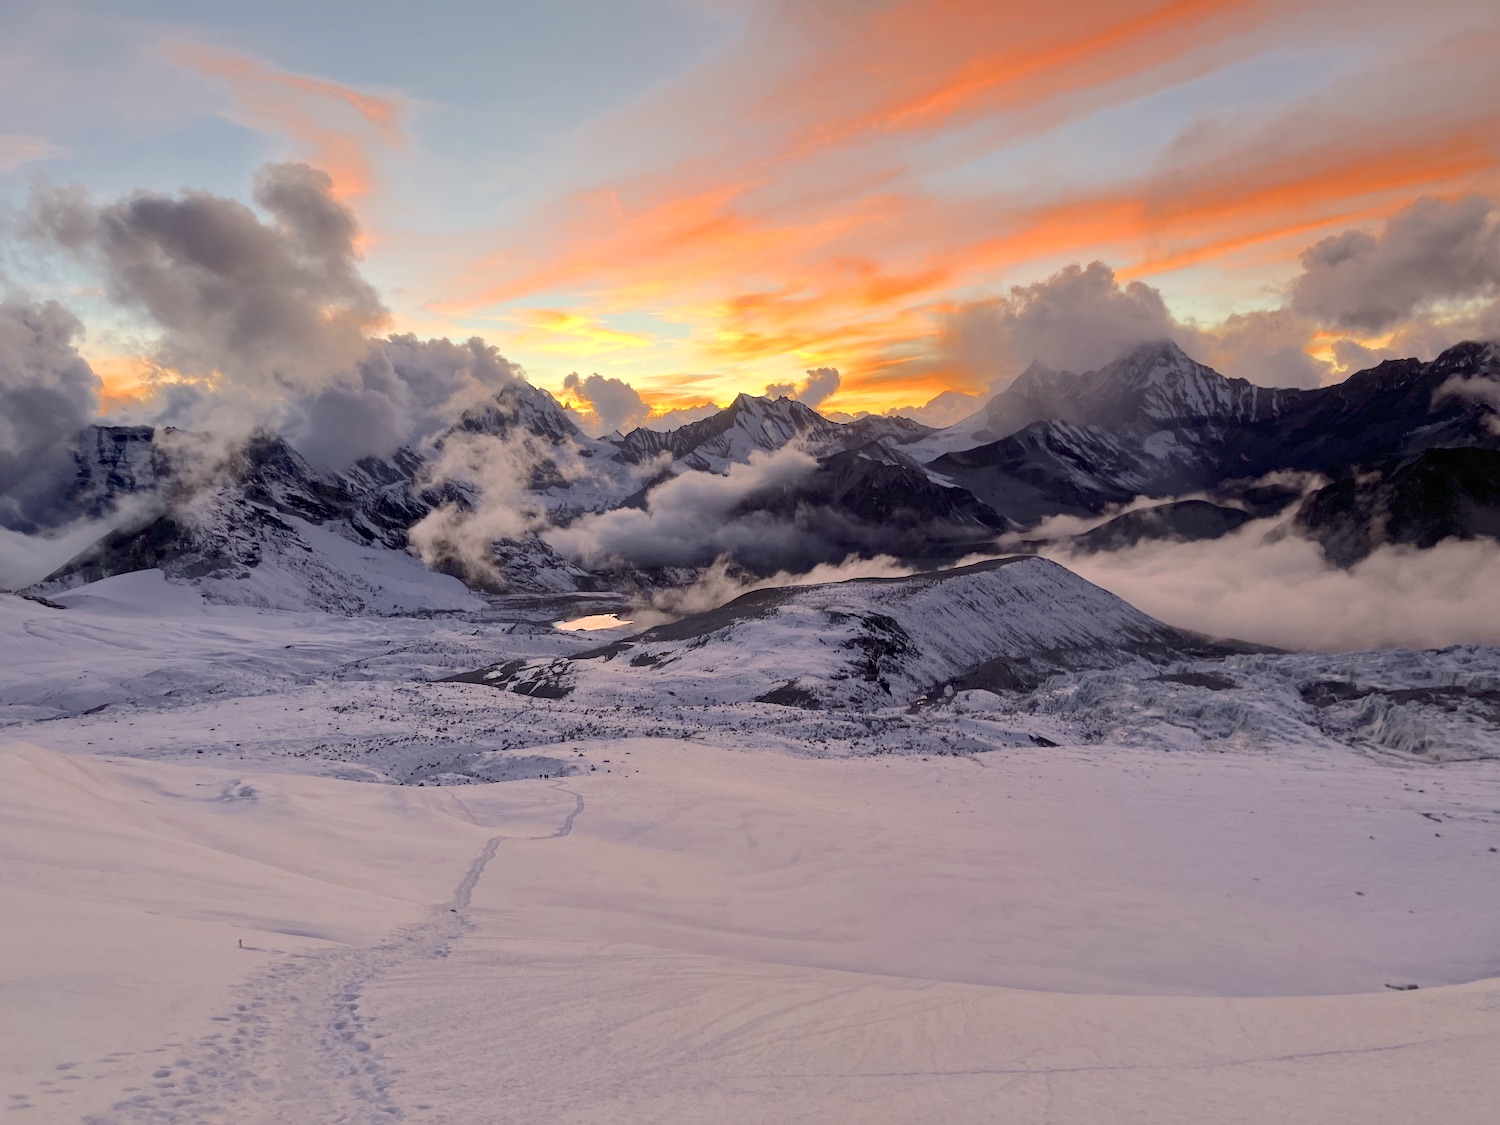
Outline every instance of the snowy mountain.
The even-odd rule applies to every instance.
[[[1227,378],[1188,357],[1173,341],[1163,340],[1140,345],[1100,369],[1080,374],[1053,370],[1036,362],[973,415],[914,444],[912,454],[924,460],[1000,440],[1036,422],[1048,421],[1113,430],[1149,423],[1166,423],[1189,418],[1241,424],[1278,416],[1299,398],[1300,391],[1259,387],[1244,380]]]
[[[800,402],[787,398],[769,399],[741,393],[729,407],[705,419],[665,432],[639,428],[619,441],[620,458],[635,465],[668,455],[674,471],[695,470],[724,472],[730,464],[746,462],[753,451],[774,452],[795,441],[809,441],[817,445],[836,444],[843,428]]]
[[[1034,687],[1055,673],[1219,656],[1252,648],[1232,642],[1216,642],[1166,626],[1053,562],[1020,556],[895,579],[860,579],[824,585],[758,590],[717,608],[565,660],[508,663],[457,677],[523,694],[610,705],[671,697],[673,706],[759,702],[815,709],[904,705],[976,688],[1015,690]]]
[[[1222,479],[1222,450],[1227,428],[1218,423],[1164,426],[1140,424],[1115,430],[1065,422],[1037,422],[999,441],[968,450],[945,454],[928,463],[927,470],[969,491],[1002,516],[1028,527],[1053,514],[1097,514],[1110,505],[1124,504],[1139,496],[1172,496],[1204,488]]]
[[[741,510],[762,513],[795,525],[830,545],[821,561],[836,562],[852,553],[920,560],[952,559],[990,546],[996,536],[1017,526],[974,497],[968,490],[934,480],[929,472],[895,446],[881,441],[874,441],[820,458],[814,471],[797,482],[753,497]]]
[[[1219,376],[1167,342],[1135,348],[1106,367],[1079,375],[1034,366],[969,422],[937,433],[909,420],[871,417],[835,424],[796,400],[743,396],[714,416],[670,432],[642,430],[600,441],[584,436],[550,395],[519,380],[468,412],[428,446],[361,461],[337,473],[311,466],[284,439],[264,433],[229,451],[202,436],[145,427],[88,427],[74,448],[76,478],[66,493],[64,519],[119,518],[129,521],[37,585],[42,592],[147,567],[213,590],[214,597],[362,612],[392,603],[358,581],[339,588],[348,567],[321,532],[361,549],[397,552],[390,564],[405,573],[409,530],[436,510],[455,528],[496,503],[530,513],[502,521],[488,542],[455,541],[426,552],[431,565],[480,589],[550,593],[659,585],[664,576],[618,566],[597,575],[548,544],[546,531],[622,507],[646,508],[650,490],[686,473],[723,475],[752,456],[794,447],[817,459],[812,471],[743,495],[724,517],[775,532],[736,538],[757,557],[736,560],[764,575],[858,555],[890,554],[922,567],[992,548],[995,537],[1059,514],[1096,515],[1139,498],[1204,494],[1218,505],[1266,516],[1299,498],[1295,488],[1248,484],[1277,471],[1312,472],[1346,482],[1373,467],[1388,472],[1432,449],[1500,449],[1500,435],[1483,389],[1500,374],[1494,345],[1460,344],[1431,362],[1391,361],[1320,391],[1269,390]],[[1324,541],[1333,560],[1355,561],[1385,534],[1348,530],[1349,521],[1401,525],[1400,508],[1431,506],[1435,479],[1458,463],[1451,458],[1423,464],[1419,488],[1405,470],[1382,495],[1347,482],[1297,522],[1299,529]],[[1455,534],[1487,534],[1485,519],[1454,510],[1427,523]],[[1155,535],[1198,537],[1201,529],[1145,526],[1139,516],[1119,542]],[[1446,487],[1472,509],[1477,494],[1455,469]],[[273,571],[305,575],[300,603],[295,582],[250,582]],[[942,449],[997,430],[1012,432],[970,448]],[[1413,531],[1405,542],[1427,545],[1433,534]]]
[[[463,414],[453,429],[457,431],[493,436],[504,439],[521,433],[546,440],[552,444],[575,443],[593,453],[601,443],[594,443],[582,433],[549,392],[518,380],[503,388],[482,404],[472,407]]]
[[[1164,497],[1229,488],[1239,482],[1285,471],[1320,473],[1332,477],[1446,446],[1500,448],[1500,439],[1484,400],[1441,392],[1461,379],[1482,380],[1500,375],[1500,360],[1493,345],[1461,344],[1428,363],[1411,360],[1387,362],[1336,385],[1315,390],[1270,392],[1218,376],[1170,350],[1139,350],[1089,377],[1066,377],[1056,385],[1087,388],[1090,393],[1057,410],[1097,421],[1048,420],[1031,423],[1003,438],[974,448],[947,452],[927,461],[929,471],[966,489],[1003,516],[1028,525],[1055,513],[1092,514],[1139,496]],[[1112,370],[1126,383],[1126,390],[1111,391],[1092,377]],[[918,455],[930,451],[941,434],[908,449]],[[1178,412],[1192,409],[1211,411],[1198,416]]]
[[[640,428],[621,438],[612,439],[623,460],[636,465],[669,455],[674,473],[691,469],[724,472],[730,464],[745,463],[753,451],[774,452],[794,442],[816,456],[858,448],[876,440],[900,446],[922,440],[935,432],[932,428],[905,417],[869,415],[847,423],[832,422],[801,402],[786,397],[774,399],[740,394],[729,407],[705,419],[666,432]]]
[[[317,609],[343,613],[377,613],[476,607],[479,603],[456,579],[430,572],[404,551],[407,529],[452,492],[420,489],[415,481],[423,461],[409,450],[389,460],[365,459],[342,475],[315,469],[280,437],[259,433],[211,468],[214,480],[206,485],[189,474],[204,469],[179,446],[154,449],[149,460],[142,451],[153,446],[151,431],[131,430],[122,445],[135,451],[135,461],[154,465],[154,476],[134,485],[150,484],[146,516],[113,532],[31,588],[36,593],[56,593],[118,574],[158,568],[170,579],[192,582],[215,601],[281,609]],[[105,450],[119,447],[108,439]]]

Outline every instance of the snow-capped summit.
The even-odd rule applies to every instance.
[[[1190,418],[1243,421],[1258,420],[1276,415],[1299,394],[1289,389],[1261,387],[1242,379],[1228,378],[1189,357],[1175,342],[1165,339],[1140,345],[1097,371],[1080,376],[1059,375],[1053,380],[1062,401],[1074,402],[1088,423],[1098,425],[1119,424],[1148,419],[1161,422]]]
[[[1138,345],[1098,370],[1081,373],[1055,370],[1035,362],[974,415],[913,445],[912,454],[926,460],[1002,439],[1035,422],[1054,421],[1113,430],[1149,422],[1163,423],[1202,418],[1219,422],[1250,422],[1275,417],[1304,393],[1295,390],[1260,387],[1245,380],[1226,377],[1192,359],[1170,339]]]
[[[571,441],[583,446],[594,445],[582,433],[550,393],[518,379],[498,391],[491,399],[466,411],[452,430],[507,438],[519,429],[557,444]]]
[[[798,439],[821,445],[835,441],[842,428],[799,401],[787,398],[770,399],[741,393],[728,408],[707,418],[664,433],[643,428],[634,430],[619,443],[621,458],[632,463],[644,462],[668,451],[678,471],[691,469],[724,472],[730,464],[745,462],[753,451],[773,452]]]

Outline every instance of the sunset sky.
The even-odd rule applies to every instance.
[[[1325,382],[1386,353],[1420,354],[1468,332],[1494,289],[1489,273],[1426,267],[1411,240],[1452,230],[1494,232],[1500,135],[1500,14],[1492,1],[1077,0],[1049,5],[996,0],[777,3],[734,0],[565,0],[422,5],[364,0],[209,5],[190,2],[22,3],[0,9],[0,203],[14,229],[39,176],[107,202],[135,191],[201,190],[248,201],[256,170],[270,161],[301,160],[325,170],[361,225],[362,269],[390,313],[378,330],[486,339],[560,397],[570,371],[628,381],[659,412],[798,381],[809,368],[837,367],[843,379],[826,408],[849,412],[923,403],[945,389],[981,392],[1033,359],[1084,362],[1094,356],[1061,312],[1061,342],[1015,328],[1040,318],[1050,302],[1133,318],[1167,315],[1197,359],[1262,382]],[[68,305],[89,328],[83,351],[119,399],[152,348],[152,325],[108,297],[82,268],[21,237],[7,238],[0,283]],[[1329,293],[1303,252],[1350,229],[1370,233],[1399,276],[1427,281],[1380,306]],[[1318,260],[1330,270],[1342,261],[1330,242]]]

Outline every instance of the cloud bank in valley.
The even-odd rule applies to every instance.
[[[730,465],[724,475],[691,470],[655,486],[645,496],[642,507],[626,507],[582,516],[567,526],[548,529],[542,536],[557,551],[588,566],[689,567],[705,565],[721,554],[731,554],[748,566],[775,569],[820,561],[821,547],[812,534],[765,512],[736,513],[736,509],[750,497],[800,481],[816,468],[816,460],[791,445],[772,453],[752,452],[747,463]]]
[[[1440,647],[1457,643],[1500,644],[1500,545],[1491,540],[1447,540],[1424,552],[1384,546],[1349,570],[1329,566],[1316,542],[1279,532],[1277,520],[1254,521],[1222,539],[1190,543],[1147,542],[1117,552],[1083,555],[1055,549],[1043,553],[1164,622],[1201,632],[1295,650],[1347,651],[1385,647]]]

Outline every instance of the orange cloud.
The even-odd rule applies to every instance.
[[[101,381],[100,410],[106,413],[137,404],[148,398],[152,392],[153,377],[157,366],[145,356],[108,356],[88,359],[89,364]]]
[[[432,308],[448,316],[490,312],[536,300],[585,349],[601,316],[639,310],[689,330],[674,358],[730,391],[811,365],[837,365],[845,377],[839,402],[872,408],[973,382],[938,351],[943,316],[963,302],[1048,273],[1066,261],[1106,258],[1126,277],[1160,275],[1256,249],[1292,265],[1301,247],[1332,228],[1376,221],[1423,195],[1480,189],[1497,184],[1500,87],[1479,34],[1405,55],[1373,47],[1369,67],[1292,106],[1205,121],[1162,150],[1152,169],[1067,187],[934,187],[936,175],[1124,100],[1163,90],[1278,45],[1299,47],[1313,30],[1342,46],[1356,10],[1363,29],[1416,18],[1402,5],[1293,4],[1279,0],[1090,0],[1050,7],[995,0],[896,0],[873,6],[777,6],[737,55],[674,87],[619,126],[617,170],[492,236],[501,248],[476,258]],[[605,334],[595,341],[600,354],[621,348]]]
[[[170,59],[207,76],[223,80],[235,98],[236,117],[251,128],[287,137],[303,157],[330,174],[336,195],[343,198],[368,194],[373,184],[371,143],[399,149],[405,142],[400,123],[401,106],[395,99],[371,94],[320,78],[281,71],[249,57],[220,48],[200,44],[170,43],[163,48]]]
[[[531,329],[517,339],[539,350],[567,355],[589,356],[622,348],[637,349],[651,347],[656,341],[648,335],[615,330],[595,318],[574,312],[552,309],[524,310],[520,318]]]

